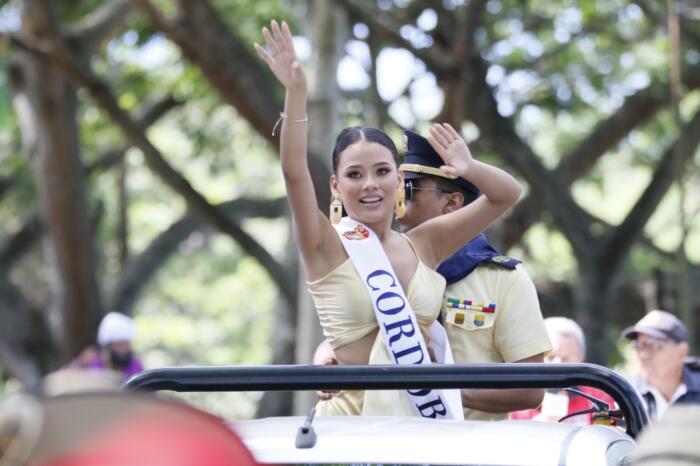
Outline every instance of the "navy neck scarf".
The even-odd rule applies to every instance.
[[[467,276],[483,262],[489,262],[510,269],[514,269],[521,261],[504,256],[488,242],[484,234],[480,234],[470,242],[440,264],[437,270],[446,280],[448,286]]]

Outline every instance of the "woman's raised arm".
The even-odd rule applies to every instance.
[[[317,252],[326,232],[330,227],[330,223],[317,207],[317,200],[307,162],[308,121],[307,112],[307,81],[296,55],[291,32],[285,21],[280,26],[274,19],[271,23],[271,32],[265,27],[262,31],[268,50],[258,44],[254,44],[256,50],[286,90],[284,111],[280,116],[281,127],[280,142],[281,165],[293,221],[293,228],[297,243],[306,262]]]

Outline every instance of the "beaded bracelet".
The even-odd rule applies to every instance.
[[[272,132],[272,136],[276,135],[275,134],[276,129],[283,119],[287,119],[291,122],[308,122],[308,115],[305,115],[303,119],[289,119],[289,116],[284,112],[281,112],[279,117],[274,126]]]

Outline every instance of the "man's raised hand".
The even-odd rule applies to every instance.
[[[444,165],[439,168],[445,172],[458,177],[464,177],[466,174],[473,159],[470,151],[466,143],[459,133],[450,125],[446,123],[443,124],[435,123],[430,128],[430,135],[427,140],[440,156],[443,160]]]

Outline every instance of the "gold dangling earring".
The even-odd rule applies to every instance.
[[[396,191],[395,214],[397,219],[403,218],[406,212],[405,199],[405,190],[403,184],[401,184]]]
[[[333,192],[330,207],[330,221],[334,224],[339,223],[342,217],[342,209],[343,207],[341,199],[340,194],[336,192]]]

